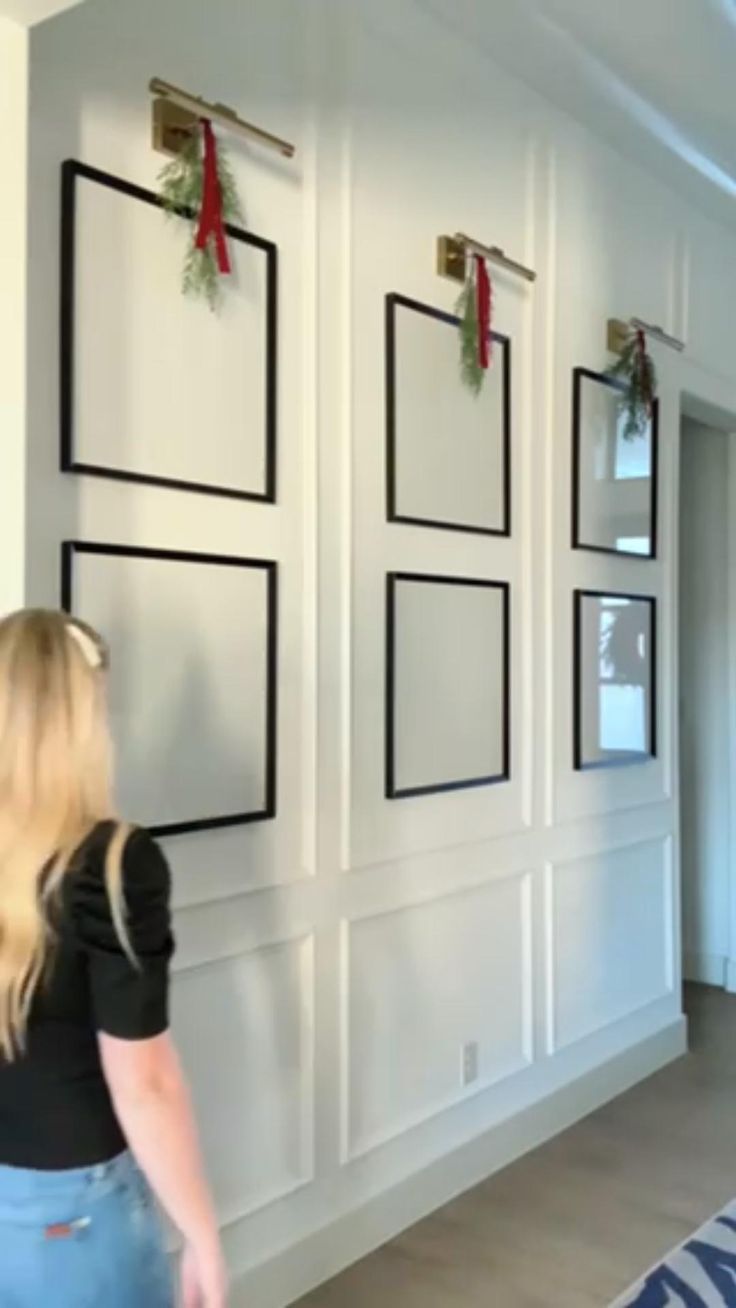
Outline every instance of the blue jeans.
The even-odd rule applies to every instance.
[[[110,1163],[86,1169],[47,1173],[0,1166],[0,1305],[4,1308],[115,1308],[174,1308],[175,1298],[159,1217],[145,1179],[128,1153]]]

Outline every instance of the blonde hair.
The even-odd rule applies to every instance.
[[[115,817],[112,795],[112,752],[106,712],[104,673],[108,663],[106,644],[90,627],[61,613],[27,609],[0,621],[0,1051],[10,1062],[23,1050],[31,1006],[54,948],[51,902],[74,865],[75,854],[98,823]],[[106,877],[115,926],[122,941],[126,941],[122,889],[122,856],[129,829],[117,822],[106,855]]]

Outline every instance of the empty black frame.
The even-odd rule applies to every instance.
[[[277,490],[278,251],[274,243],[231,224],[225,225],[229,237],[262,251],[266,260],[265,376],[264,381],[266,424],[264,435],[265,471],[263,488],[246,489],[124,469],[78,460],[75,451],[74,414],[75,386],[75,281],[78,254],[76,236],[77,181],[83,179],[101,185],[147,205],[162,208],[161,198],[153,192],[128,181],[74,160],[66,160],[62,166],[60,320],[60,463],[61,471],[243,500],[275,503]],[[172,295],[179,295],[179,288],[172,285]]]
[[[146,548],[106,543],[69,540],[61,544],[61,607],[66,613],[74,614],[74,559],[77,554],[158,560],[187,565],[205,564],[231,568],[254,569],[265,573],[267,578],[267,629],[266,674],[267,698],[265,718],[264,765],[264,785],[265,803],[262,809],[151,825],[150,830],[160,837],[253,823],[274,818],[277,810],[278,688],[278,565],[275,561],[224,555]]]
[[[385,798],[395,800],[456,791],[498,784],[509,780],[511,765],[511,677],[510,586],[508,582],[456,576],[406,572],[389,572],[386,582],[385,771]],[[500,773],[436,783],[419,787],[398,788],[396,784],[395,750],[396,710],[396,649],[397,587],[403,583],[422,585],[441,585],[493,590],[500,592],[502,597],[503,630],[501,660],[503,696],[501,731],[503,767]]]
[[[591,771],[642,764],[656,759],[658,744],[657,700],[658,696],[658,676],[657,601],[655,596],[622,592],[613,590],[576,589],[573,594],[573,766],[577,772]],[[650,613],[650,664],[648,717],[647,721],[650,749],[643,751],[619,751],[609,751],[611,757],[599,760],[589,761],[584,758],[583,741],[583,687],[582,642],[583,606],[586,600],[604,601],[608,599],[648,605]]]
[[[460,325],[458,317],[396,292],[386,295],[385,308],[386,459],[387,503],[387,517],[389,522],[481,535],[509,537],[511,533],[512,495],[511,338],[493,330],[490,337],[501,347],[503,378],[503,484],[502,489],[503,521],[497,528],[430,518],[401,513],[398,503],[397,469],[398,425],[397,402],[397,348],[396,317],[397,309],[403,308],[447,324],[457,333]]]
[[[654,400],[651,419],[650,529],[650,549],[646,553],[583,541],[580,528],[582,491],[581,482],[582,463],[580,453],[582,410],[582,388],[585,381],[601,384],[619,392],[624,397],[626,389],[624,382],[603,373],[599,373],[584,367],[575,367],[573,372],[572,419],[572,547],[601,554],[650,561],[657,558],[658,531],[659,428],[659,399]]]

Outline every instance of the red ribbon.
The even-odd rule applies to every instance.
[[[222,212],[222,199],[217,167],[217,149],[215,137],[210,120],[203,118],[202,123],[204,143],[204,167],[202,204],[196,242],[196,248],[200,250],[206,249],[210,241],[214,237],[218,269],[221,274],[230,274],[231,267]]]
[[[491,360],[491,337],[490,333],[491,315],[491,286],[485,258],[476,254],[476,305],[477,309],[479,365],[484,371],[489,368]]]

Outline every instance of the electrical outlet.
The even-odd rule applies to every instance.
[[[467,1043],[462,1047],[461,1070],[461,1078],[463,1086],[469,1086],[479,1079],[479,1046],[478,1042],[473,1041]]]

